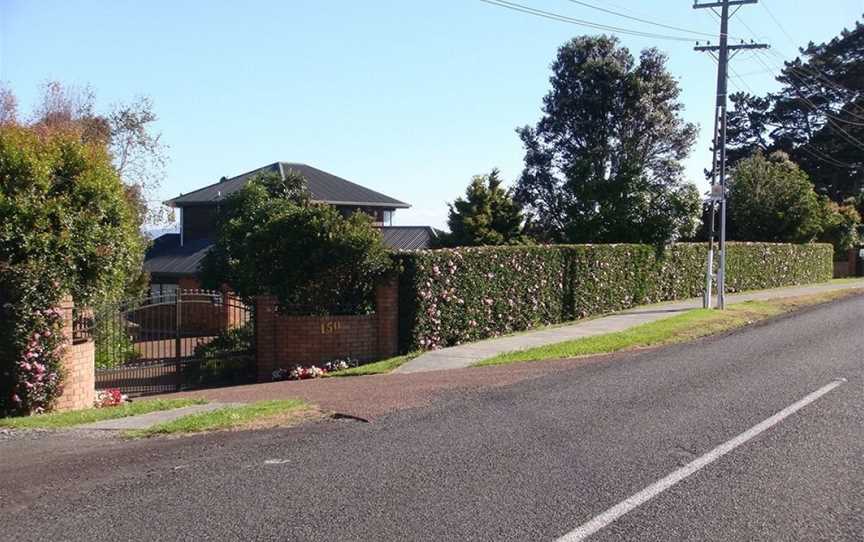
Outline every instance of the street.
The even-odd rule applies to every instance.
[[[574,531],[694,461],[705,458],[705,463],[618,516],[608,514],[590,538],[598,540],[864,540],[864,297],[858,296],[726,335],[675,346],[574,362],[509,384],[452,389],[429,404],[392,410],[366,423],[349,419],[321,421],[291,428],[136,441],[79,433],[0,436],[0,540],[29,540],[556,540]],[[718,455],[705,455],[738,436],[735,446]],[[757,431],[751,429],[786,409],[785,413]],[[474,373],[493,369],[459,369]]]

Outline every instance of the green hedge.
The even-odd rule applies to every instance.
[[[402,267],[400,278],[400,336],[404,350],[440,348],[546,325],[602,314],[641,304],[702,296],[704,285],[706,244],[677,244],[660,254],[654,247],[639,245],[573,245],[514,247],[483,247],[402,253],[397,255]],[[792,245],[761,243],[730,243],[728,247],[727,290],[731,292],[819,282],[831,279],[833,250],[829,244]]]

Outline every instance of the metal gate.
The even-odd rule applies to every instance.
[[[232,295],[217,290],[178,290],[169,293],[126,302],[92,311],[90,315],[82,315],[89,334],[95,342],[96,374],[96,389],[119,388],[124,394],[137,395],[161,393],[213,386],[238,384],[253,381],[255,377],[254,309]]]

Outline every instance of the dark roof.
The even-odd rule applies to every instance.
[[[143,269],[151,274],[170,276],[185,276],[197,274],[201,261],[212,245],[213,241],[204,239],[187,242],[180,246],[180,234],[164,234],[156,239],[146,255]],[[431,227],[425,226],[389,226],[381,228],[385,245],[392,250],[417,250],[430,248],[435,235]]]
[[[212,245],[212,240],[203,239],[187,242],[180,246],[180,235],[175,233],[163,235],[154,240],[153,244],[147,252],[143,266],[145,271],[154,274],[177,276],[195,275],[198,271],[201,261]]]
[[[432,242],[435,237],[435,234],[432,228],[427,226],[386,226],[382,228],[385,246],[393,250],[418,250],[431,248]]]
[[[283,176],[291,169],[299,173],[305,178],[313,200],[325,203],[389,208],[409,208],[408,204],[321,170],[304,164],[277,162],[258,169],[233,177],[166,201],[167,205],[177,207],[212,204],[234,192],[240,190],[250,179],[261,173],[277,173]]]

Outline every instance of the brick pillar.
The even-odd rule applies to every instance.
[[[276,300],[271,296],[257,296],[255,300],[255,334],[257,377],[258,382],[268,382],[272,380],[272,372],[277,368],[277,338],[275,326],[276,322]]]
[[[62,331],[64,338],[63,344],[62,367],[65,376],[63,382],[62,392],[55,404],[55,411],[77,410],[92,407],[95,400],[95,349],[93,339],[73,345],[73,311],[74,305],[71,297],[66,296],[59,306],[63,316],[63,326]]]
[[[851,277],[855,277],[857,274],[857,268],[858,248],[853,248],[848,250],[848,258],[847,256],[848,264],[848,274],[845,276]]]
[[[377,285],[376,292],[376,317],[378,354],[380,358],[386,358],[394,356],[398,353],[399,337],[398,339],[399,321],[398,292],[398,281],[396,276],[388,276]]]

